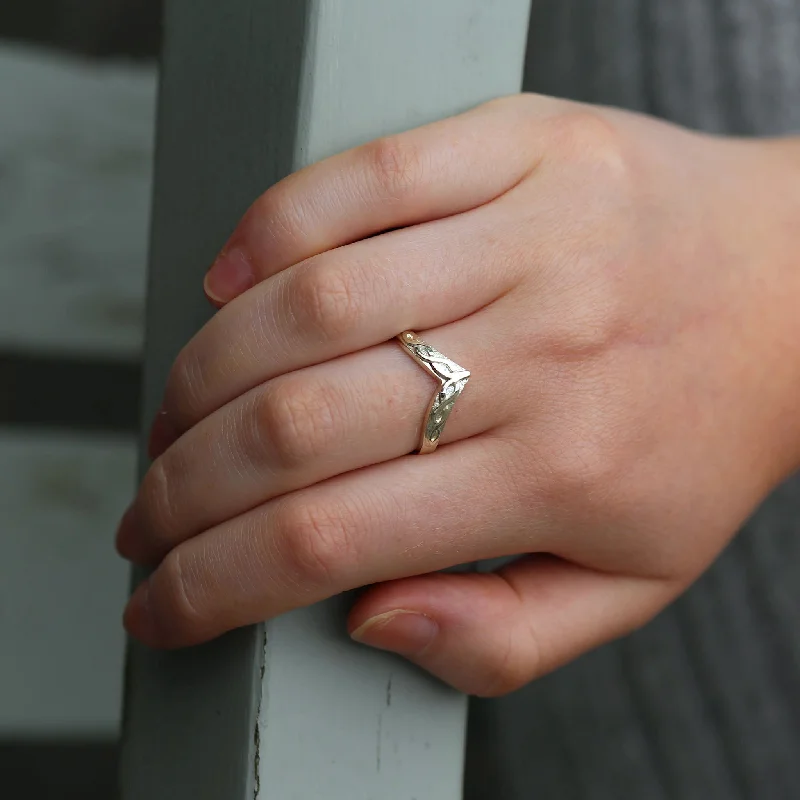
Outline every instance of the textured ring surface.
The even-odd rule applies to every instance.
[[[470,377],[470,372],[466,370],[425,342],[414,331],[406,331],[396,337],[404,350],[422,367],[439,381],[441,385],[429,405],[423,424],[418,453],[423,454],[431,453],[436,449],[448,418],[456,401],[463,391]]]

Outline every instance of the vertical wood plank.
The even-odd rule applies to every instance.
[[[217,0],[167,0],[159,115],[149,285],[145,383],[145,420],[155,412],[171,360],[209,315],[200,287],[204,270],[248,204],[270,184],[303,165],[379,135],[409,128],[465,109],[487,99],[520,90],[529,0]],[[124,800],[347,798],[450,800],[460,797],[466,699],[398,658],[350,643],[344,625],[349,598],[344,596],[229,635],[216,642],[181,653],[153,653],[135,644],[129,649],[122,776]]]

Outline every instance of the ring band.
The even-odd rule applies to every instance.
[[[421,454],[431,453],[436,449],[448,418],[456,401],[463,391],[470,377],[471,373],[448,358],[425,342],[414,331],[406,331],[396,337],[405,351],[422,367],[436,378],[442,384],[435,394],[427,410],[417,452]]]

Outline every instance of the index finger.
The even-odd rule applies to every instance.
[[[269,189],[248,210],[206,276],[204,287],[209,299],[220,307],[257,283],[307,258],[389,229],[404,227],[460,213],[484,204],[508,191],[533,170],[531,121],[555,114],[565,103],[544,97],[522,104],[509,98],[493,101],[468,112],[408,132],[379,139],[300,170]]]

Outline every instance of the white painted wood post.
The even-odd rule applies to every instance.
[[[248,204],[274,182],[299,167],[366,140],[434,120],[520,88],[528,17],[527,0],[167,0],[162,81],[160,94],[148,306],[145,391],[145,421],[155,412],[169,365],[181,346],[210,315],[200,288],[204,271]],[[460,796],[467,700],[398,658],[350,643],[343,626],[349,601],[345,596],[233,633],[212,644],[179,653],[154,653],[136,645],[130,647],[126,684],[122,782],[124,800],[278,800],[328,798],[347,800],[454,800]]]

